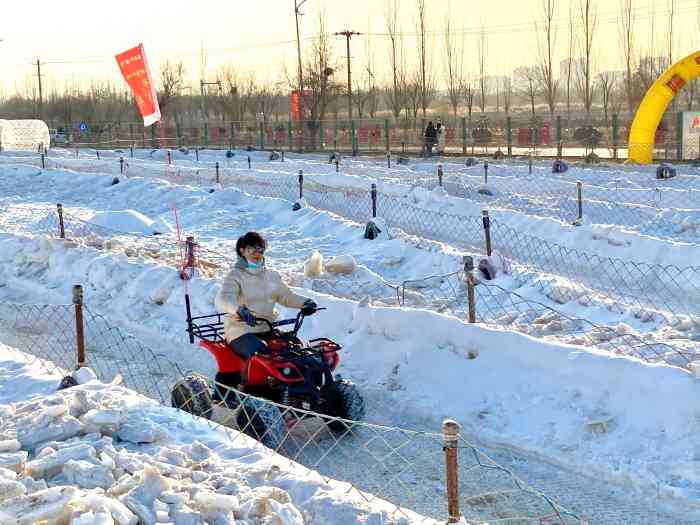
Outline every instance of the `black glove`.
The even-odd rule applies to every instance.
[[[241,321],[245,322],[247,324],[252,327],[256,326],[256,321],[255,317],[251,311],[245,306],[240,306],[237,313]]]
[[[313,300],[309,299],[307,299],[303,304],[303,305],[301,309],[301,313],[305,316],[309,316],[315,313],[317,309],[317,305]]]

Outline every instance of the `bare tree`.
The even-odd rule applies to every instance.
[[[507,117],[510,113],[512,101],[513,90],[512,81],[510,76],[503,77],[503,90],[504,110]]]
[[[635,68],[634,59],[634,0],[620,0],[620,23],[618,28],[623,55],[625,66],[624,78],[625,96],[627,103],[627,108],[630,115],[634,110],[635,106],[634,79],[633,73]]]
[[[607,127],[609,124],[609,111],[611,104],[611,100],[616,91],[616,78],[612,72],[602,72],[598,74],[598,88],[601,94],[601,98],[604,114],[604,122]]]
[[[593,58],[593,45],[597,19],[595,0],[579,0],[579,14],[581,26],[580,43],[581,49],[583,56],[581,67],[577,68],[577,87],[589,122],[590,116],[594,93],[593,74],[592,70],[593,66],[592,62]]]
[[[389,52],[390,66],[392,74],[392,84],[386,91],[386,98],[394,117],[398,119],[404,105],[402,88],[404,72],[401,58],[403,54],[403,41],[399,31],[398,22],[398,16],[400,5],[400,0],[386,0],[384,15],[387,32],[389,39]]]
[[[172,62],[166,60],[161,66],[161,72],[160,76],[161,88],[158,92],[158,102],[162,113],[165,114],[171,105],[181,93],[184,86],[185,68],[182,61]]]
[[[416,122],[418,113],[421,108],[422,95],[421,86],[422,88],[421,79],[420,67],[418,66],[417,70],[407,79],[404,85],[404,106],[406,117],[415,120]]]
[[[558,88],[558,79],[555,78],[554,65],[554,54],[556,45],[557,33],[555,15],[555,0],[541,0],[542,18],[541,24],[535,23],[539,60],[539,79],[542,91],[550,111],[550,118],[554,118]]]
[[[364,74],[364,90],[366,94],[366,108],[369,114],[370,118],[374,118],[375,114],[378,109],[379,89],[377,85],[376,74],[376,63],[372,37],[369,34],[364,40],[364,57],[365,61]],[[368,28],[370,27],[368,20]]]
[[[418,35],[419,65],[420,97],[420,105],[424,119],[427,113],[427,109],[430,105],[434,97],[435,91],[435,85],[431,65],[428,61],[428,23],[426,5],[426,0],[416,0],[417,13],[418,17],[417,22]]]
[[[471,130],[472,116],[474,104],[475,96],[475,90],[473,86],[470,78],[467,78],[465,84],[465,102],[467,107],[468,123],[468,129]]]
[[[539,71],[537,67],[522,67],[523,81],[522,93],[530,103],[531,113],[534,118],[535,114],[535,101],[539,91]]]
[[[447,91],[454,117],[457,117],[459,105],[464,96],[465,87],[464,70],[464,36],[462,36],[460,41],[456,41],[455,36],[452,31],[451,24],[451,2],[449,2],[447,12],[445,18],[445,32],[444,36],[445,56],[445,79],[447,87]]]
[[[570,127],[571,115],[571,93],[574,62],[575,44],[574,21],[574,15],[571,2],[569,5],[569,12],[568,21],[569,35],[567,61],[566,92],[567,122],[567,127]]]
[[[341,90],[340,86],[333,82],[332,77],[335,71],[332,47],[332,40],[326,29],[325,14],[321,9],[318,14],[318,31],[308,51],[303,68],[305,90],[311,90],[311,98],[304,110],[309,113],[306,119],[306,129],[304,133],[310,141],[307,145],[315,150],[318,137],[317,133],[320,128],[320,122],[324,120],[327,113],[333,106],[333,101]],[[286,81],[291,88],[297,86],[297,79],[286,74]]]
[[[485,78],[486,48],[486,35],[484,27],[482,23],[478,46],[479,83],[480,87],[480,105],[482,113],[485,113],[487,94],[488,96],[488,86]]]

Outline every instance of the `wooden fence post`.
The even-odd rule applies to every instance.
[[[482,221],[484,229],[486,246],[486,250],[487,256],[491,256],[492,254],[491,236],[490,229],[490,218],[488,210],[482,210]]]
[[[445,419],[442,424],[443,442],[443,449],[445,454],[446,476],[446,488],[448,504],[448,523],[457,523],[460,521],[459,500],[458,458],[459,426],[457,422],[450,419]]]
[[[72,301],[74,305],[75,315],[76,340],[77,352],[77,361],[76,370],[85,366],[86,361],[85,352],[83,309],[83,289],[81,285],[74,285],[72,289]]]
[[[59,225],[59,236],[61,239],[65,239],[65,232],[63,214],[63,208],[61,203],[57,204],[57,209]]]

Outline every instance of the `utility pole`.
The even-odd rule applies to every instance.
[[[214,85],[218,86],[220,95],[222,91],[221,81],[219,80],[212,82],[207,82],[202,79],[200,79],[201,108],[202,110],[204,120],[207,121],[208,119],[205,107],[205,86]]]
[[[297,49],[298,55],[298,64],[299,86],[299,93],[300,109],[304,108],[303,107],[303,75],[301,55],[300,41],[299,22],[299,16],[304,14],[299,12],[299,8],[308,0],[294,0],[294,6],[296,26]],[[303,111],[299,111],[302,113],[303,118]]]
[[[347,90],[348,102],[348,120],[352,121],[352,96],[351,73],[350,48],[350,40],[353,35],[360,35],[361,33],[355,31],[349,30],[344,31],[335,33],[336,36],[346,36],[347,62],[348,86]]]
[[[43,98],[42,85],[41,62],[37,57],[36,65],[37,69],[38,83],[38,96],[39,94],[38,103],[38,119],[42,120],[43,106]]]

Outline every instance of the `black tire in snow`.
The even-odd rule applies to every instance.
[[[353,421],[359,421],[363,419],[365,415],[365,407],[364,400],[360,394],[355,384],[348,380],[341,380],[336,382],[336,387],[338,391],[336,406],[336,416],[343,419]],[[349,429],[349,425],[343,421],[335,420],[329,422],[328,425],[333,431],[343,432]]]
[[[260,442],[267,447],[274,450],[278,450],[281,446],[286,436],[286,424],[283,416],[278,407],[274,404],[253,398],[248,398],[242,403],[237,420],[240,431]]]
[[[180,409],[200,417],[211,418],[213,403],[210,388],[206,378],[198,374],[190,374],[176,383],[171,392],[171,403],[173,407]]]

